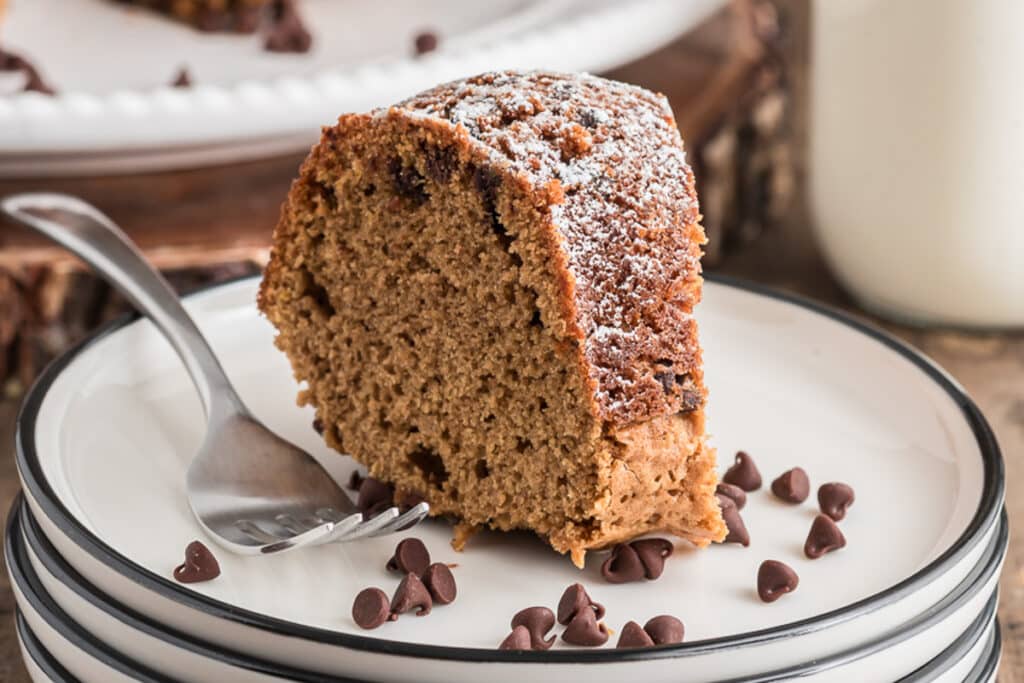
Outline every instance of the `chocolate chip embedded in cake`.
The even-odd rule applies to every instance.
[[[673,533],[702,546],[727,535],[714,496],[716,478],[714,451],[705,443],[703,370],[693,311],[701,296],[700,254],[704,242],[692,175],[666,99],[635,87],[585,75],[507,72],[487,74],[437,87],[384,110],[342,116],[312,151],[283,208],[259,298],[260,308],[278,330],[276,344],[289,356],[295,376],[307,385],[300,398],[324,420],[327,445],[349,452],[381,480],[423,495],[432,514],[456,517],[462,528],[531,529],[582,567],[585,552],[651,533]]]

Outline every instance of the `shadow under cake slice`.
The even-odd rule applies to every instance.
[[[388,109],[342,116],[313,149],[284,205],[259,297],[260,308],[278,330],[276,342],[305,386],[299,401],[314,406],[328,445],[365,463],[372,475],[429,501],[433,514],[458,517],[462,530],[479,527],[533,530],[581,566],[585,552],[654,531],[669,531],[701,545],[726,536],[715,495],[715,453],[705,442],[703,373],[693,309],[701,297],[700,256],[704,241],[692,175],[666,99],[641,89],[591,76],[512,72],[487,74],[435,88]]]

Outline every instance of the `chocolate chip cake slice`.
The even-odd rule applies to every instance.
[[[585,552],[650,532],[669,531],[702,546],[726,534],[715,497],[715,456],[704,435],[705,388],[693,309],[701,297],[700,255],[704,237],[690,168],[667,100],[642,89],[586,75],[505,72],[487,74],[437,87],[390,108],[342,116],[313,149],[283,208],[258,306],[278,330],[276,342],[305,386],[298,401],[314,406],[329,446],[352,455],[401,494],[417,494],[429,501],[432,513],[460,519],[456,542],[478,527],[533,530],[581,566]]]

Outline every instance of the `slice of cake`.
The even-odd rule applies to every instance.
[[[393,483],[399,494],[417,494],[429,501],[432,513],[461,519],[458,537],[471,528],[531,529],[581,565],[586,551],[654,531],[669,531],[702,546],[726,534],[715,497],[715,452],[705,444],[701,353],[692,312],[701,295],[700,255],[704,238],[690,169],[667,100],[646,90],[590,76],[543,73],[492,73],[437,87],[388,109],[341,117],[312,151],[284,206],[258,303],[278,331],[276,342],[305,386],[298,400],[315,408],[328,444],[365,464],[373,476]]]

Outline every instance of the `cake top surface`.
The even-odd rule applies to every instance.
[[[536,72],[498,72],[441,85],[402,102],[392,109],[404,115],[446,121],[480,142],[494,164],[525,179],[550,197],[551,220],[560,234],[575,281],[575,301],[587,355],[597,384],[597,403],[603,419],[624,424],[681,409],[684,400],[665,385],[665,368],[673,366],[676,379],[700,362],[695,340],[683,333],[680,321],[687,317],[700,291],[688,286],[699,273],[700,245],[703,239],[691,170],[667,99],[642,88],[589,75]]]

